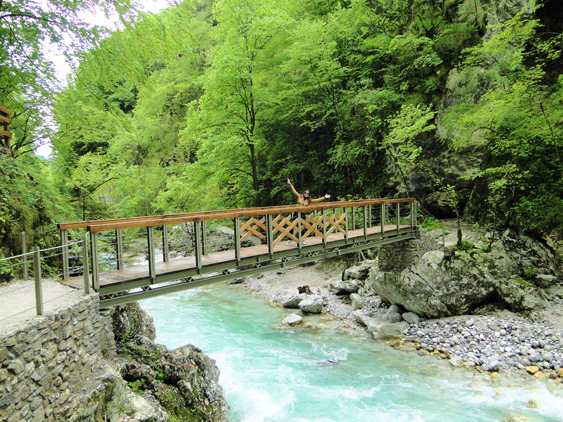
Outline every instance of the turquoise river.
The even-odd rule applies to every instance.
[[[329,422],[386,421],[400,422],[433,421],[563,421],[563,390],[547,389],[545,383],[502,377],[497,381],[471,371],[450,368],[448,361],[396,350],[374,341],[363,332],[347,333],[332,328],[326,317],[306,317],[320,328],[313,331],[280,329],[279,324],[291,311],[272,306],[242,288],[220,284],[141,301],[142,308],[153,316],[157,332],[156,341],[172,349],[190,343],[198,347],[215,360],[221,372],[220,381],[231,407],[229,419],[234,422],[289,421]],[[537,407],[529,407],[530,399]],[[526,417],[506,419],[519,415]]]

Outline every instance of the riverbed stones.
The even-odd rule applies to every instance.
[[[282,322],[282,325],[294,326],[300,324],[303,320],[303,319],[300,315],[296,314],[291,314],[285,318]]]
[[[299,303],[307,297],[307,295],[305,294],[292,293],[288,292],[288,293],[284,294],[279,300],[280,305],[285,308],[299,308]]]
[[[409,328],[409,324],[404,321],[403,322],[393,323],[384,323],[375,325],[371,325],[368,329],[372,334],[373,338],[377,340],[383,340],[397,338],[401,338],[405,337],[404,331]]]
[[[363,297],[356,293],[352,293],[350,296],[351,304],[351,309],[354,310],[361,309],[364,307],[365,303]]]
[[[383,319],[392,323],[396,323],[401,321],[402,317],[399,311],[399,309],[396,305],[392,305],[383,317]]]
[[[363,261],[360,265],[351,267],[345,270],[343,279],[346,280],[350,279],[350,278],[358,280],[364,280],[368,277],[370,268],[376,262],[372,260]]]
[[[323,304],[323,297],[316,295],[305,295],[306,297],[299,304],[300,310],[304,313],[321,313]]]
[[[358,280],[356,279],[341,280],[340,278],[336,278],[329,281],[328,285],[328,289],[332,292],[338,295],[347,295],[358,292],[360,286]]]
[[[412,312],[407,312],[402,314],[402,318],[407,322],[410,324],[417,324],[420,322],[420,318],[416,313]]]
[[[543,325],[530,322],[505,310],[504,317],[481,316],[463,317],[422,321],[406,330],[406,338],[417,343],[419,348],[430,352],[437,351],[445,354],[452,359],[456,357],[456,364],[469,367],[478,366],[487,371],[497,371],[503,369],[526,369],[530,374],[542,371],[556,375],[563,366],[563,352],[561,348],[562,332],[547,328]]]

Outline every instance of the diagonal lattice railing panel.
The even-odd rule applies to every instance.
[[[344,235],[346,235],[346,231],[344,227],[341,226],[347,224],[345,220],[346,216],[345,214],[339,215],[336,213],[331,216],[327,218],[327,224],[328,222],[330,228],[327,230],[326,234],[327,236],[333,233],[334,232],[338,231]]]
[[[266,218],[264,217],[259,220],[253,217],[244,223],[240,223],[241,228],[240,229],[241,240],[243,241],[248,239],[250,236],[254,235],[263,240],[265,240],[266,236],[260,232],[260,228],[265,232],[267,231],[266,224],[265,226]]]
[[[281,234],[274,239],[273,243],[274,247],[286,236],[292,240],[298,243],[298,239],[293,233],[293,231],[296,227],[298,223],[298,218],[291,222],[291,217],[286,217],[278,216],[279,218],[274,219],[273,223],[274,231],[273,229],[274,234],[279,233]]]

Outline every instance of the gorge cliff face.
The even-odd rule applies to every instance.
[[[156,332],[151,317],[144,312],[136,302],[112,308],[111,315],[119,358],[114,361],[119,373],[128,384],[146,399],[161,406],[170,415],[184,421],[227,421],[229,406],[226,401],[224,391],[218,383],[220,373],[213,360],[196,347],[189,344],[174,350],[168,350],[165,346],[154,343]]]

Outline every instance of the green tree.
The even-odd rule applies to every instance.
[[[561,151],[563,147],[563,131],[561,123],[563,116],[563,88],[560,68],[562,61],[563,34],[544,34],[538,21],[528,19],[521,12],[513,19],[493,29],[493,36],[480,46],[468,50],[461,76],[458,83],[472,101],[463,103],[449,109],[446,119],[457,124],[449,129],[454,135],[454,148],[459,149],[470,147],[484,151],[481,170],[470,177],[488,188],[488,204],[499,214],[518,220],[524,229],[548,231],[555,228],[563,231],[563,220],[559,211],[563,203],[563,165]]]
[[[46,124],[53,95],[58,89],[55,66],[46,55],[46,50],[50,48],[62,53],[70,60],[95,44],[102,30],[98,27],[88,25],[81,19],[81,13],[104,10],[117,13],[124,22],[135,16],[134,0],[94,0],[74,2],[63,0],[51,0],[47,2],[39,2],[28,0],[1,0],[0,5],[0,103],[12,111],[14,137],[13,148],[19,154],[35,149],[34,143],[44,143],[52,133],[53,128]]]

